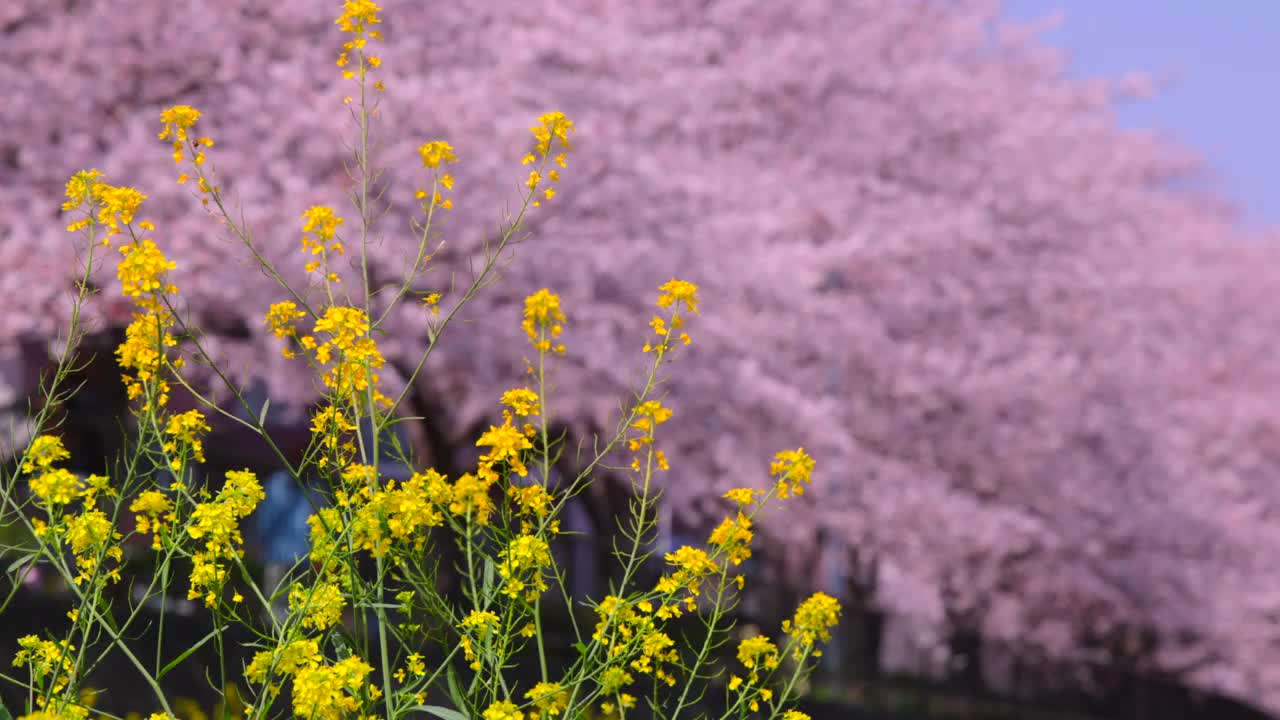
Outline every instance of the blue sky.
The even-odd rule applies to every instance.
[[[1004,0],[1005,15],[1016,20],[1036,19],[1061,10],[1064,22],[1043,36],[1046,41],[1069,52],[1072,74],[1084,77],[1115,76],[1135,69],[1171,79],[1153,100],[1126,103],[1118,109],[1121,123],[1130,127],[1160,130],[1201,152],[1214,172],[1212,186],[1240,208],[1248,226],[1280,226],[1280,83],[1274,81],[1280,68],[1280,0]]]

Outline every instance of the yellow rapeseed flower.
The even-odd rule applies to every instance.
[[[28,447],[27,456],[22,468],[24,473],[31,473],[37,470],[47,470],[55,463],[69,458],[70,454],[65,448],[62,441],[59,437],[50,435],[42,435],[35,438]]]
[[[525,716],[524,713],[518,710],[515,704],[509,701],[500,701],[490,705],[482,714],[483,720],[524,720]]]
[[[552,339],[559,337],[563,330],[563,323],[567,321],[561,307],[560,297],[544,288],[526,298],[522,326],[529,338],[537,349],[543,352],[554,352],[562,355],[565,350],[564,345],[552,346]]]
[[[339,623],[346,604],[345,596],[338,586],[330,582],[322,582],[318,584],[307,586],[296,584],[290,591],[288,598],[290,612],[301,615],[303,626],[317,630],[325,630]]]
[[[818,640],[831,641],[830,628],[838,624],[841,610],[840,603],[833,597],[819,591],[803,602],[797,609],[793,619],[783,622],[783,630],[789,633],[799,644],[795,652],[797,659],[802,656],[803,649],[811,648]],[[812,650],[815,656],[821,656],[821,650]]]
[[[803,495],[805,485],[811,482],[811,475],[814,465],[814,460],[801,447],[794,450],[785,450],[777,453],[769,471],[777,480],[778,494],[780,498],[786,498],[793,494],[798,496]]]

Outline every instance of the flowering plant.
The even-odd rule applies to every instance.
[[[280,287],[280,299],[265,311],[264,322],[281,342],[284,356],[309,367],[325,390],[310,419],[310,443],[299,459],[290,459],[265,431],[265,408],[252,408],[217,364],[181,311],[168,260],[150,221],[137,219],[146,196],[135,188],[110,185],[98,170],[79,171],[67,184],[64,211],[75,216],[67,229],[88,238],[72,323],[35,419],[38,433],[4,481],[0,519],[21,526],[31,540],[14,568],[19,577],[45,566],[64,579],[76,602],[66,634],[25,634],[13,662],[27,677],[2,677],[26,691],[25,719],[86,718],[88,670],[118,651],[154,693],[155,720],[176,716],[160,680],[207,642],[215,643],[223,713],[254,719],[285,716],[329,720],[429,714],[447,720],[627,716],[644,698],[651,715],[674,718],[695,713],[710,682],[724,687],[724,716],[803,719],[790,705],[841,611],[835,599],[818,592],[786,622],[781,646],[762,634],[740,640],[736,669],[718,668],[712,652],[727,641],[758,514],[770,503],[804,493],[814,462],[801,448],[777,453],[769,489],[735,488],[724,495],[734,509],[699,547],[686,545],[664,554],[666,573],[646,584],[638,571],[651,556],[659,473],[668,469],[658,430],[674,413],[656,394],[667,365],[691,339],[686,325],[699,311],[698,286],[677,278],[659,286],[643,378],[578,475],[552,484],[552,464],[565,447],[551,431],[550,379],[568,318],[557,295],[545,288],[525,299],[521,324],[532,349],[524,384],[500,395],[501,419],[475,441],[482,452],[473,470],[452,479],[430,468],[397,480],[384,473],[386,458],[419,467],[391,431],[404,396],[379,378],[385,360],[376,338],[393,307],[418,295],[430,340],[412,375],[417,376],[463,304],[497,280],[498,262],[528,213],[554,198],[576,128],[562,113],[548,112],[533,126],[521,207],[486,253],[472,281],[445,312],[443,291],[419,289],[431,257],[433,220],[453,206],[455,150],[442,139],[418,147],[426,180],[416,193],[423,216],[405,276],[392,290],[371,288],[366,252],[377,201],[368,141],[383,84],[376,80],[379,7],[369,0],[348,0],[335,24],[347,36],[336,64],[358,88],[351,113],[358,126],[353,165],[355,223],[326,206],[313,206],[303,217],[301,244],[310,284],[292,287],[258,248],[248,228],[234,217],[207,161],[216,143],[199,132],[200,111],[180,104],[162,112],[160,139],[170,141],[182,185],[194,179],[200,199]],[[116,352],[137,427],[112,475],[81,477],[61,466],[70,457],[52,422],[54,408],[66,403],[92,273],[111,249],[119,253],[116,272],[135,313]],[[241,525],[266,495],[254,472],[234,469],[214,484],[203,476],[209,412],[261,435],[292,478],[327,477],[309,520],[309,553],[272,585],[245,566]],[[628,474],[636,496],[616,554],[621,578],[605,598],[571,598],[552,550],[565,504],[606,468]],[[175,589],[212,616],[213,632],[175,657],[162,657],[159,633],[153,663],[131,638],[146,601],[165,603]],[[575,659],[553,666],[543,623],[548,598],[589,608],[595,625],[573,624]],[[144,536],[159,568],[130,609],[112,605],[126,542]],[[456,544],[463,584],[454,594],[441,589],[431,545]],[[189,362],[209,369],[243,406],[244,414],[225,409],[186,369]],[[226,647],[232,626],[245,631],[252,658],[233,668]],[[705,632],[693,641],[676,631],[678,621],[698,616]],[[176,385],[200,408],[177,413],[169,405]],[[516,670],[527,661],[538,680],[520,685]],[[434,644],[444,658],[432,668],[423,652]],[[344,263],[349,243],[361,257]]]

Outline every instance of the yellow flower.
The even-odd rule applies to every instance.
[[[359,36],[364,34],[367,30],[368,26],[378,24],[382,21],[376,15],[381,9],[376,3],[369,0],[346,0],[343,4],[343,11],[340,17],[335,20],[335,24],[340,25],[340,31]]]
[[[741,506],[751,505],[760,491],[753,489],[740,487],[731,489],[724,494],[723,497]]]
[[[540,412],[539,395],[535,392],[526,388],[516,388],[505,392],[502,396],[500,402],[510,407],[517,416],[538,416]]]
[[[744,560],[751,557],[750,544],[753,538],[753,532],[751,528],[751,520],[740,511],[735,518],[725,518],[722,522],[711,534],[709,540],[710,544],[719,546],[733,564],[738,565]]]
[[[173,293],[176,289],[164,284],[165,273],[178,267],[176,263],[168,259],[152,240],[146,239],[138,243],[122,246],[119,251],[125,256],[118,265],[117,274],[122,283],[124,296],[136,298],[143,294],[158,291]]]
[[[529,515],[539,517],[545,517],[549,514],[554,499],[544,486],[535,483],[527,486],[512,486],[508,488],[507,495],[518,505],[520,515]]]
[[[552,351],[562,354],[565,350],[563,345],[552,348],[551,339],[556,338],[562,333],[563,323],[567,321],[561,309],[560,297],[544,288],[526,298],[522,327],[536,348],[543,352]]]
[[[340,621],[346,601],[342,591],[333,583],[323,582],[310,586],[296,585],[291,589],[288,599],[290,611],[303,616],[302,621],[303,626],[322,631],[336,625]]]
[[[501,701],[493,704],[483,711],[482,716],[483,720],[524,720],[524,713],[518,710],[516,705],[509,701]]]
[[[418,152],[422,160],[424,168],[438,168],[442,163],[447,164],[457,163],[457,158],[451,145],[444,141],[432,141],[418,147]],[[443,183],[446,188],[452,188],[453,182],[449,175],[443,175]]]
[[[697,314],[699,300],[697,296],[698,285],[685,281],[673,279],[659,287],[661,294],[658,300],[658,305],[665,308],[675,305],[682,304],[692,313]]]
[[[496,614],[490,611],[471,610],[463,620],[459,627],[465,630],[471,630],[477,632],[479,637],[484,638],[491,631],[496,631],[499,625],[500,619]]]
[[[488,525],[489,517],[493,510],[493,503],[490,496],[491,481],[469,473],[465,473],[454,483],[449,511],[456,515],[463,515],[468,513],[482,525]]]
[[[313,272],[327,261],[329,251],[344,255],[345,249],[342,243],[336,239],[337,227],[345,221],[336,214],[332,208],[325,206],[313,206],[303,214],[304,222],[303,233],[311,233],[302,237],[302,247],[312,255],[321,257],[321,261],[313,262],[307,265],[307,272]]]
[[[110,519],[101,510],[85,510],[82,514],[70,518],[67,522],[66,536],[72,547],[79,572],[74,581],[79,585],[82,581],[92,578],[99,566],[100,557],[108,557],[118,561],[122,556],[122,550],[117,546],[109,547],[111,542],[122,537],[115,532]],[[107,573],[108,579],[119,580],[119,572],[118,568]]]
[[[117,234],[121,232],[120,224],[127,226],[131,224],[138,209],[146,196],[135,189],[130,187],[116,187],[97,182],[93,188],[98,207],[98,222],[108,227],[111,234]]]
[[[65,448],[61,439],[56,436],[48,435],[42,435],[35,438],[28,447],[27,456],[22,468],[24,473],[33,473],[36,469],[47,470],[55,463],[69,458],[70,454]]]
[[[66,199],[62,206],[62,210],[71,211],[86,205],[92,205],[96,199],[96,189],[103,174],[95,169],[79,171],[72,176],[66,185],[65,193]]]
[[[756,636],[740,641],[737,653],[738,660],[750,671],[749,681],[753,683],[757,682],[760,670],[772,670],[777,668],[779,664],[778,650],[774,643],[768,638],[763,636]]]
[[[540,712],[550,717],[554,717],[562,713],[567,707],[569,699],[568,693],[559,683],[543,681],[536,684],[525,694],[525,698],[531,701]]]
[[[497,631],[500,621],[498,616],[491,611],[471,610],[458,626],[463,632],[462,643],[465,659],[470,662],[472,668],[478,670],[481,666],[480,661],[474,650],[472,639],[482,642],[493,632]]]
[[[841,607],[836,599],[819,591],[807,599],[798,607],[793,620],[783,621],[783,630],[796,639],[802,648],[811,646],[820,639],[825,642],[831,639],[830,628],[838,624]],[[801,648],[797,648],[796,653],[798,659],[802,653]],[[821,651],[814,651],[814,655],[820,655]]]
[[[81,493],[81,481],[77,475],[65,469],[50,470],[30,480],[29,484],[33,493],[42,500],[52,506],[66,505],[76,499]]]
[[[799,496],[804,493],[804,485],[810,483],[814,460],[801,447],[794,450],[785,450],[777,453],[770,469],[770,473],[776,477],[779,497],[786,498],[793,494]]]
[[[57,641],[43,640],[35,635],[27,635],[18,639],[19,650],[11,663],[16,667],[28,666],[33,680],[39,685],[46,677],[50,678],[50,684],[54,693],[59,693],[65,688],[75,667],[74,653],[76,648],[65,640]]]
[[[365,681],[374,668],[356,656],[352,656],[333,665],[314,665],[301,668],[294,677],[292,699],[295,716],[317,720],[342,720],[359,710],[362,704],[359,697],[370,688]]]
[[[664,554],[666,563],[676,568],[676,572],[660,579],[656,587],[659,592],[670,595],[682,588],[686,589],[694,596],[699,596],[703,580],[708,576],[719,571],[719,567],[704,550],[685,545],[672,552]]]
[[[811,720],[811,717],[807,714],[797,710],[789,710],[783,715],[782,720]]]
[[[164,348],[174,346],[177,342],[168,331],[170,316],[150,312],[136,316],[126,329],[126,340],[116,350],[119,366],[134,374],[124,376],[130,399],[135,399],[143,395],[146,390],[154,389],[159,396],[159,404],[164,405],[167,399],[168,384],[158,377],[164,358]]]
[[[321,658],[318,642],[313,639],[294,641],[285,647],[257,652],[245,672],[246,677],[252,681],[261,683],[266,680],[268,671],[274,661],[276,673],[287,676],[293,675],[305,668],[317,666]]]
[[[197,410],[191,410],[171,417],[168,422],[166,432],[172,439],[164,444],[165,451],[169,453],[177,453],[184,448],[190,448],[192,455],[197,462],[204,462],[203,445],[197,435],[209,432],[211,428],[205,421],[203,414]]]
[[[173,135],[183,139],[187,135],[184,131],[192,127],[202,114],[193,107],[185,105],[178,105],[165,109],[161,114],[161,120],[166,126],[159,136],[159,139],[167,139]]]
[[[476,447],[487,447],[492,448],[479,458],[480,475],[494,474],[493,467],[503,462],[507,463],[511,471],[522,477],[527,475],[528,471],[520,456],[521,451],[532,449],[533,445],[520,429],[513,426],[509,420],[500,426],[491,426],[476,442]]]
[[[568,134],[575,131],[574,124],[560,111],[546,113],[539,117],[539,124],[529,128],[536,140],[534,152],[545,158],[550,152],[553,142],[558,141],[562,147],[569,150],[573,148],[568,138]],[[557,160],[558,162],[563,158],[562,154]]]
[[[299,309],[295,303],[290,301],[286,301],[272,304],[265,316],[265,322],[277,338],[283,338],[289,336],[296,336],[296,328],[294,324],[296,320],[306,317],[306,312]]]
[[[542,592],[549,589],[542,572],[553,564],[549,546],[543,538],[532,535],[520,535],[510,542],[500,555],[498,570],[499,574],[504,580],[502,593],[513,598],[522,596],[532,603]]]
[[[188,599],[202,598],[206,606],[214,607],[228,574],[226,567],[232,557],[239,554],[242,542],[239,521],[250,514],[265,496],[260,484],[252,471],[227,471],[225,484],[213,501],[197,504],[192,514],[192,520],[187,530],[190,537],[203,542],[203,548],[192,555],[193,569]]]
[[[159,491],[152,490],[141,493],[129,507],[130,511],[136,513],[135,520],[137,531],[141,533],[153,532],[155,536],[153,540],[153,548],[160,549],[160,534],[168,525],[171,520],[173,505],[169,498]]]
[[[437,292],[432,292],[425,295],[422,299],[423,304],[430,309],[432,315],[439,314],[439,308],[438,304],[441,297],[441,294]]]
[[[201,113],[193,107],[185,105],[178,105],[165,109],[161,114],[161,122],[165,125],[158,137],[163,140],[172,138],[172,144],[175,163],[181,163],[184,157],[184,143],[190,138],[190,132]],[[193,158],[199,165],[203,160],[202,153],[197,153]],[[209,145],[214,144],[207,137],[200,140]]]

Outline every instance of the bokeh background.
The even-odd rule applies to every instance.
[[[1280,14],[1271,3],[903,0],[540,0],[449,3],[385,0],[382,106],[374,136],[387,190],[373,255],[375,285],[397,280],[410,245],[417,144],[440,137],[458,149],[456,200],[423,290],[449,291],[451,274],[465,275],[518,193],[529,124],[544,111],[561,109],[577,124],[576,149],[557,198],[533,214],[500,283],[478,297],[412,389],[405,435],[424,463],[452,471],[474,461],[476,431],[495,419],[497,395],[522,377],[521,298],[544,285],[562,294],[569,319],[554,414],[575,442],[611,427],[618,401],[637,377],[655,287],[674,276],[699,283],[704,307],[667,387],[673,418],[659,544],[670,548],[705,534],[730,486],[764,485],[773,452],[801,445],[819,460],[812,491],[766,519],[743,622],[769,625],[812,588],[840,596],[847,617],[810,695],[830,717],[1240,718],[1280,714],[1280,337],[1276,102],[1269,86]],[[261,316],[279,292],[188,190],[158,134],[160,109],[179,102],[203,109],[211,165],[268,257],[302,281],[301,213],[312,204],[348,207],[346,84],[335,66],[334,3],[305,0],[2,0],[0,15],[0,394],[15,446],[52,342],[66,322],[77,247],[58,212],[65,179],[86,166],[142,190],[191,316],[256,407],[271,398],[270,422],[300,443],[316,387],[285,360]],[[118,444],[129,415],[110,353],[130,312],[108,271],[89,313],[97,356],[64,423],[79,469],[96,471]],[[606,476],[568,512],[581,537],[568,549],[582,593],[604,589],[615,516],[626,509],[626,483]],[[270,493],[251,548],[264,570],[294,555],[300,518],[284,484]],[[427,340],[421,309],[406,308],[383,343],[392,387],[407,376]],[[208,442],[211,468],[249,466],[271,474],[270,455],[225,425]],[[30,612],[52,588],[30,589]]]

